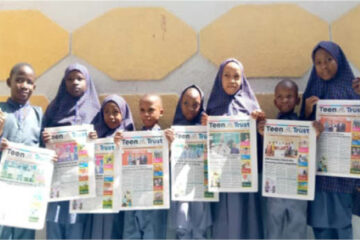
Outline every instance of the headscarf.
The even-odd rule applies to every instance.
[[[182,92],[177,105],[173,122],[173,125],[196,125],[200,124],[201,120],[201,115],[204,110],[204,96],[203,92],[199,87],[195,85],[191,85],[184,89]],[[186,119],[182,112],[181,105],[182,99],[186,91],[192,88],[196,89],[199,93],[201,98],[200,108],[198,114],[194,119],[190,121]]]
[[[93,119],[100,109],[100,105],[94,84],[90,77],[89,73],[86,67],[77,63],[75,63],[67,67],[55,99],[51,102],[46,111],[43,122],[43,127],[50,127],[71,125],[80,124],[89,124]],[[86,90],[82,96],[78,97],[74,97],[70,95],[66,89],[66,85],[65,82],[70,72],[77,71],[83,74],[86,80]]]
[[[354,75],[347,60],[345,55],[339,45],[333,42],[329,41],[322,41],[317,44],[312,52],[312,60],[314,61],[316,51],[321,48],[328,52],[335,60],[338,66],[338,70],[333,78],[329,80],[323,80],[317,75],[316,70],[314,64],[309,78],[308,83],[303,96],[301,111],[300,117],[304,120],[305,112],[305,100],[312,96],[316,96],[322,99],[360,99],[360,96],[356,94],[352,87],[352,80],[354,79]],[[315,115],[315,110],[313,113],[309,119],[314,119]]]
[[[96,130],[99,138],[110,136],[114,134],[115,132],[119,130],[132,131],[135,129],[131,112],[129,107],[125,100],[121,97],[117,95],[108,95],[104,100],[102,104],[100,112],[97,114],[93,122],[95,130]],[[104,120],[104,111],[105,105],[110,102],[113,102],[119,107],[122,118],[122,120],[120,126],[115,129],[110,129],[106,124]]]
[[[219,70],[216,76],[215,80],[208,102],[206,111],[208,115],[236,115],[240,112],[244,113],[249,114],[253,111],[260,108],[256,98],[247,80],[243,70],[242,64],[236,59],[231,58],[226,60],[220,65]],[[222,86],[222,76],[224,68],[229,62],[234,62],[240,66],[241,70],[241,85],[239,90],[233,95],[228,95],[224,90]]]

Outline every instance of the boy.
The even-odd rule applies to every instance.
[[[31,146],[39,146],[42,114],[42,111],[40,107],[31,106],[29,103],[29,99],[36,87],[35,82],[35,73],[31,65],[27,63],[19,63],[13,67],[7,80],[7,84],[10,89],[10,98],[5,102],[0,102],[0,127],[1,149],[2,150],[7,147],[7,141],[25,144]],[[0,226],[0,239],[34,239],[35,235],[35,231],[30,229],[24,229],[4,226]]]
[[[303,200],[297,200],[277,198],[266,198],[266,205],[265,238],[270,239],[282,239],[286,238],[299,239],[303,239],[307,238],[307,208],[308,202]],[[294,111],[295,107],[300,103],[300,99],[298,95],[298,86],[291,80],[286,79],[279,82],[275,87],[274,100],[274,104],[278,109],[279,111],[277,119],[292,120],[299,120],[298,116]],[[261,121],[258,126],[260,135],[263,135],[265,121]],[[314,122],[314,126],[317,130],[317,136],[321,131],[321,124],[318,122]]]
[[[167,230],[167,210],[146,210],[140,211],[126,211],[124,218],[124,228],[123,239],[165,239]],[[141,130],[159,131],[161,128],[158,124],[159,120],[163,115],[163,107],[161,98],[157,95],[149,94],[141,97],[139,102],[140,114],[141,119],[144,125]]]

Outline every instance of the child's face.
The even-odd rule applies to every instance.
[[[108,102],[104,107],[103,113],[104,115],[104,120],[107,126],[111,129],[115,129],[120,126],[122,120],[122,116],[119,108],[117,104],[113,102]]]
[[[139,104],[140,112],[140,116],[143,123],[146,128],[150,128],[157,124],[160,118],[163,114],[163,110],[159,102],[158,101],[154,101],[150,99],[142,99],[144,100],[140,100]]]
[[[82,96],[85,92],[87,88],[85,76],[80,72],[75,70],[73,71],[71,71],[67,76],[65,81],[66,87],[67,92],[72,96],[74,97],[78,97]]]
[[[317,75],[323,80],[327,81],[328,80],[332,79],[336,74],[338,69],[338,65],[335,59],[325,50],[321,48],[320,48],[315,52],[314,59],[314,63]]]
[[[240,89],[241,83],[241,70],[239,66],[239,65],[234,62],[229,62],[231,63],[226,64],[223,71],[222,76],[222,86],[227,95],[233,95]]]
[[[295,88],[291,87],[283,86],[278,86],[275,91],[275,96],[274,103],[281,113],[288,113],[293,111],[295,107],[299,104],[300,100],[297,93]]]
[[[181,110],[186,120],[190,121],[194,119],[198,114],[201,106],[201,97],[199,91],[193,88],[189,88],[184,94],[181,100]]]
[[[11,91],[11,99],[18,103],[23,104],[24,104],[28,101],[36,87],[35,82],[35,74],[32,68],[28,66],[24,65],[26,66],[23,66],[9,78],[7,80],[7,85],[10,87]]]

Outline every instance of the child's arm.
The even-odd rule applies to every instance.
[[[208,121],[208,115],[204,112],[202,112],[201,117],[201,125],[202,125],[206,126]]]
[[[262,110],[258,109],[259,110],[253,110],[255,111],[251,112],[251,117],[258,121],[258,122],[266,119],[266,115],[265,114]]]
[[[315,96],[312,96],[308,98],[305,101],[305,117],[307,120],[310,116],[312,114],[314,105],[319,101],[319,98]]]
[[[50,133],[44,130],[42,134],[43,143],[45,144],[45,145],[49,143],[51,139],[51,137]]]
[[[263,136],[264,136],[264,128],[266,123],[266,119],[262,119],[264,120],[260,120],[257,125],[257,129],[260,135]]]
[[[114,136],[114,143],[117,145],[119,145],[121,141],[123,138],[122,132],[116,132]]]
[[[4,114],[0,108],[0,137],[3,133],[3,129],[5,124],[5,112]]]
[[[89,131],[88,137],[93,140],[98,138],[97,132],[95,131],[91,131],[90,133]]]
[[[319,121],[313,121],[313,127],[315,128],[316,132],[316,137],[319,137],[322,132],[324,131],[324,127],[322,123]]]
[[[358,77],[354,79],[352,83],[352,86],[355,92],[359,95],[360,95],[360,78]]]

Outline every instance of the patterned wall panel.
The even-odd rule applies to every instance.
[[[69,53],[69,35],[66,31],[40,12],[36,10],[9,10],[7,11],[0,11],[0,80],[6,80],[12,66],[19,62],[28,62],[34,66],[37,75],[40,75],[49,68],[63,58]]]
[[[38,106],[40,106],[42,109],[44,113],[46,109],[49,104],[49,100],[45,96],[41,95],[33,95],[32,97],[31,95],[30,101],[31,105]],[[8,96],[0,96],[0,102],[5,102],[10,97]]]
[[[288,4],[273,4],[269,5],[244,5],[235,7],[206,27],[200,31],[200,52],[218,66],[225,59],[229,57],[237,57],[244,65],[246,75],[250,77],[301,77],[311,65],[310,53],[312,49],[318,41],[329,39],[328,24],[322,20],[296,5]]]
[[[197,51],[197,43],[196,34],[192,28],[182,21],[167,11],[161,8],[116,8],[97,18],[80,28],[73,33],[72,46],[72,50],[73,54],[83,59],[116,80],[156,80],[161,79],[183,63]]]
[[[360,5],[350,11],[346,14],[332,23],[331,28],[332,28],[333,40],[339,44],[342,48],[348,58],[356,67],[360,69],[360,24],[359,26],[360,20]]]

